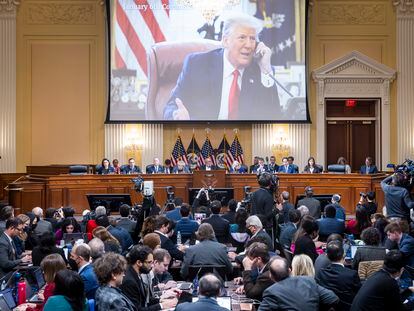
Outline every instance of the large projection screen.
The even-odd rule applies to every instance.
[[[276,122],[309,122],[307,97],[306,30],[307,0],[107,0],[109,27],[109,84],[107,122],[237,121]],[[233,19],[229,27],[225,26],[228,19]]]

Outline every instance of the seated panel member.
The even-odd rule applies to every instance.
[[[276,164],[276,160],[275,156],[271,155],[273,156],[270,156],[270,161],[268,165],[266,166],[268,166],[268,170],[270,173],[274,173],[278,172],[279,167],[280,166]]]
[[[278,172],[281,173],[286,173],[291,174],[295,173],[295,169],[293,165],[289,164],[288,158],[287,157],[283,157],[282,160],[282,164],[279,168]]]
[[[174,174],[191,173],[190,168],[186,165],[184,161],[180,160],[177,163],[177,165],[173,167],[172,173]]]
[[[235,160],[231,166],[230,169],[230,173],[238,173],[242,174],[243,173],[247,173],[247,167],[243,165],[239,162]]]
[[[160,165],[160,161],[159,158],[155,157],[153,160],[153,164],[147,166],[146,169],[146,173],[149,174],[158,174],[165,173],[165,169],[164,166]]]
[[[313,174],[318,173],[322,173],[322,168],[321,166],[316,164],[314,157],[309,157],[307,164],[304,168],[303,173],[308,173]]]
[[[142,173],[141,169],[139,166],[135,165],[135,160],[134,158],[130,158],[128,161],[128,165],[123,165],[121,168],[121,173],[124,174],[138,174]]]
[[[103,159],[102,160],[101,165],[97,165],[96,168],[96,174],[104,175],[109,174],[113,174],[115,173],[115,169],[110,165],[110,163],[109,159],[105,158]]]
[[[258,164],[253,168],[252,173],[258,174],[269,171],[268,170],[268,168],[266,164],[264,164],[264,159],[260,157],[259,159],[258,157]]]
[[[365,165],[361,166],[360,171],[361,174],[374,174],[378,173],[378,171],[377,167],[373,164],[373,160],[372,157],[368,156],[365,160]]]
[[[277,87],[269,75],[273,71],[271,65],[271,50],[262,42],[257,42],[258,35],[262,27],[253,17],[240,13],[229,18],[225,21],[223,29],[222,48],[202,53],[192,53],[185,59],[182,71],[167,103],[164,110],[164,120],[247,120],[251,119],[262,120],[277,117],[282,118]],[[252,113],[252,103],[254,103],[254,113]]]
[[[205,165],[202,165],[200,169],[203,170],[209,171],[211,170],[215,170],[219,169],[218,167],[214,165],[212,160],[209,157],[205,159]]]

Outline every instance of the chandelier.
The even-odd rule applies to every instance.
[[[199,11],[207,22],[210,23],[213,21],[214,17],[218,15],[223,9],[232,7],[239,4],[241,0],[177,0],[177,3],[182,6],[191,7],[196,10]]]

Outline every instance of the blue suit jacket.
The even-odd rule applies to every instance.
[[[403,253],[405,258],[406,258],[406,264],[412,267],[414,267],[414,238],[407,234],[403,234],[399,244],[399,250]]]
[[[131,170],[131,167],[128,165],[124,165],[122,166],[121,167],[121,174],[133,174],[142,173],[141,169],[140,167],[135,165]]]
[[[278,172],[282,173],[287,173],[292,174],[297,173],[297,172],[294,166],[292,165],[288,165],[288,169],[287,172],[286,172],[285,167],[286,166],[282,165],[280,167],[279,165],[279,169]]]
[[[155,165],[151,164],[153,165],[148,165],[146,168],[146,173],[149,174],[156,174],[165,173],[165,169],[164,166],[160,165],[158,165],[158,169],[156,171]]]
[[[330,234],[335,233],[343,235],[345,231],[345,222],[341,220],[334,218],[323,218],[318,220],[319,230],[319,234],[323,239],[327,238]]]
[[[87,299],[95,299],[95,293],[99,285],[96,275],[94,271],[93,266],[92,264],[88,264],[87,266],[83,268],[81,272],[79,274],[82,279],[84,283],[84,289]]]
[[[378,170],[376,166],[375,165],[371,165],[369,168],[369,173],[367,174],[374,174],[378,173]],[[366,174],[366,165],[362,165],[364,166],[361,166],[360,171],[361,174]]]
[[[198,302],[192,303],[188,302],[182,303],[177,305],[176,310],[177,311],[227,311],[229,310],[224,308],[220,306],[219,306],[216,300],[211,298],[199,298]]]
[[[183,68],[171,96],[164,109],[164,119],[169,120],[173,119],[173,113],[177,108],[175,101],[176,98],[180,98],[187,109],[191,120],[217,120],[220,111],[223,77],[223,53],[224,49],[220,48],[208,52],[198,53],[193,53],[187,56],[184,62]],[[260,120],[282,119],[278,93],[275,85],[269,88],[264,87],[261,82],[261,74],[259,66],[253,61],[243,72],[239,101],[239,108],[238,119],[251,120],[251,119]]]
[[[233,167],[230,167],[230,173],[246,173],[248,172],[246,167],[242,165],[238,170],[234,170]]]

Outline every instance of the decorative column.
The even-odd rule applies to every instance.
[[[414,115],[414,105],[413,101],[414,95],[414,59],[413,55],[414,47],[414,3],[410,0],[393,1],[397,11],[397,70],[398,74],[397,95],[398,153],[398,162],[400,163],[407,158],[414,158],[414,123],[412,119]]]
[[[143,144],[143,148],[142,157],[143,167],[149,164],[153,163],[153,158],[158,157],[163,164],[163,124],[142,124]]]
[[[310,151],[310,124],[289,124],[290,154],[295,158],[295,162],[299,167],[299,172],[302,172],[303,168],[307,163],[307,159],[311,156]]]
[[[126,142],[125,141],[127,134],[127,124],[105,124],[105,156],[112,161],[112,159],[118,159],[121,164],[125,164],[127,159],[126,158],[125,146]]]
[[[0,147],[0,173],[11,173],[16,171],[16,11],[20,1],[14,0],[0,0],[0,82]]]

